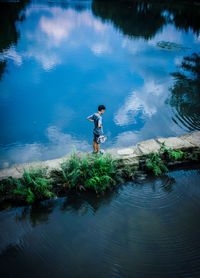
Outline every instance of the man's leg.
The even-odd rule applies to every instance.
[[[100,153],[100,144],[96,144],[97,153]]]
[[[96,145],[97,145],[95,141],[93,141],[93,148],[94,152],[97,152],[97,148]]]

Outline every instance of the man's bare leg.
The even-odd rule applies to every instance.
[[[93,141],[93,148],[94,152],[97,152],[97,148],[96,145],[97,145],[95,141]]]
[[[100,144],[96,144],[97,153],[100,153]]]

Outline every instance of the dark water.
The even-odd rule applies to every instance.
[[[0,168],[8,167],[14,163],[20,163],[30,161],[52,159],[70,153],[73,148],[83,151],[90,151],[92,138],[92,123],[86,121],[86,117],[96,111],[98,105],[103,104],[108,108],[103,116],[104,132],[109,137],[103,148],[116,147],[125,147],[135,144],[139,141],[160,136],[175,136],[200,129],[200,84],[199,56],[200,44],[200,4],[191,4],[191,1],[158,1],[152,0],[148,2],[135,0],[127,1],[34,1],[24,0],[17,3],[0,3],[0,164]],[[156,44],[161,41],[169,41],[179,45],[167,51]]]
[[[114,192],[108,193],[104,196],[97,198],[93,195],[82,195],[50,201],[34,207],[8,208],[0,211],[0,267],[1,277],[60,277],[124,277],[138,278],[149,277],[181,277],[200,277],[200,240],[199,236],[200,226],[200,173],[197,169],[173,172],[159,178],[146,180],[143,184],[128,183]]]

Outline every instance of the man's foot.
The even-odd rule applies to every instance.
[[[93,151],[92,154],[97,154],[97,152]]]
[[[96,154],[102,155],[104,154],[104,153],[100,151],[99,153]]]

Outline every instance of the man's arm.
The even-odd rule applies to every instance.
[[[89,118],[86,119],[92,122],[93,122],[95,121]]]
[[[93,115],[93,114],[89,116],[88,115],[87,120],[88,120],[92,122],[94,122]]]

